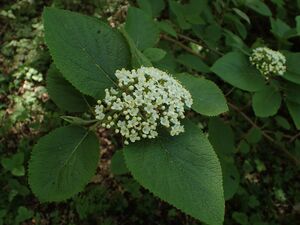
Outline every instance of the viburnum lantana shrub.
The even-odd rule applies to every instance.
[[[63,201],[82,191],[95,174],[101,149],[95,133],[101,128],[108,130],[116,140],[116,155],[128,169],[134,179],[156,196],[172,205],[183,212],[207,224],[214,225],[223,224],[225,207],[225,201],[233,197],[239,186],[239,173],[233,159],[236,150],[233,129],[216,116],[224,113],[224,118],[231,118],[238,123],[235,117],[228,113],[227,100],[217,84],[221,84],[227,96],[238,94],[230,98],[230,106],[242,116],[254,128],[260,130],[258,125],[233,103],[237,98],[240,104],[245,104],[241,96],[248,98],[246,106],[250,105],[250,113],[265,120],[276,115],[280,109],[293,120],[296,129],[300,129],[300,70],[299,63],[300,53],[292,52],[292,43],[290,39],[300,35],[300,18],[295,17],[296,27],[291,27],[279,18],[274,19],[275,13],[271,11],[265,1],[209,1],[143,0],[136,2],[140,8],[130,6],[127,11],[125,21],[113,28],[99,19],[68,11],[55,8],[45,8],[43,15],[46,43],[53,60],[47,75],[47,90],[53,102],[67,114],[61,117],[70,124],[54,130],[40,139],[33,149],[29,166],[29,183],[33,192],[40,201]],[[260,19],[265,20],[269,18],[271,35],[266,36],[264,40],[253,32],[260,30],[251,20]],[[270,135],[264,134],[267,139],[281,147]],[[282,1],[271,1],[274,6],[281,7]],[[293,158],[286,150],[282,151]],[[237,133],[243,128],[237,127]]]
[[[85,113],[88,117],[63,116],[71,125],[58,128],[41,138],[34,147],[29,165],[29,183],[34,194],[42,201],[62,201],[81,191],[95,173],[99,158],[99,142],[94,133],[97,127],[109,128],[122,141],[122,157],[133,177],[143,186],[155,195],[186,213],[208,224],[222,224],[224,215],[224,196],[221,166],[217,156],[206,136],[196,124],[186,117],[186,112],[192,110],[205,116],[215,116],[228,110],[225,98],[220,89],[211,81],[185,73],[173,74],[162,68],[155,68],[149,59],[140,51],[153,46],[158,40],[148,37],[138,42],[132,32],[137,27],[130,22],[132,16],[139,15],[142,20],[150,20],[139,9],[133,8],[129,9],[127,22],[121,31],[112,28],[99,20],[76,13],[54,8],[45,8],[43,16],[46,42],[53,59],[53,64],[49,70],[47,80],[47,89],[53,101],[64,110],[75,113]],[[152,26],[150,22],[145,21],[145,26]],[[159,31],[153,28],[153,35]],[[149,49],[147,55],[152,53]]]

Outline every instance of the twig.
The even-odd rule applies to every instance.
[[[293,137],[292,135],[285,134],[281,134],[283,138],[290,139],[294,138]],[[264,130],[265,133],[274,134],[274,131],[266,130]]]
[[[300,138],[300,133],[297,134],[290,138],[289,143],[291,143],[295,141],[299,136]]]
[[[225,95],[225,97],[229,96],[235,89],[235,87],[232,87]]]
[[[205,58],[201,55],[195,52],[190,48],[186,46],[177,40],[166,35],[161,35],[161,39],[162,38],[175,44],[182,48],[188,52],[202,59],[203,59]]]
[[[265,132],[253,121],[243,112],[235,105],[229,102],[228,101],[228,105],[233,109],[239,113],[244,119],[254,127],[261,130],[262,134],[266,139],[277,147],[277,149],[284,153],[284,154],[298,166],[300,165],[300,161],[286,149],[279,144],[269,135]]]
[[[204,46],[210,50],[221,56],[225,55],[221,52],[208,46],[204,41],[200,39],[200,42],[193,39],[185,35],[181,34],[177,34],[178,36],[179,37],[186,40],[201,46]]]

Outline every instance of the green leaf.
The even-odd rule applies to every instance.
[[[255,144],[259,143],[261,141],[262,137],[262,132],[260,128],[253,127],[249,132],[248,130],[248,132],[245,138],[246,138],[247,142],[254,145]]]
[[[152,9],[151,2],[148,0],[137,0],[137,3],[140,9],[141,9],[147,13],[152,16]]]
[[[185,122],[185,132],[178,136],[172,137],[165,133],[161,134],[158,138],[146,142],[142,141],[129,145],[124,148],[124,155],[127,166],[135,179],[161,199],[173,205],[177,208],[199,220],[211,225],[218,225],[223,223],[224,211],[224,203],[221,168],[218,159],[205,135],[201,132],[199,128],[190,122]]]
[[[300,104],[298,104],[294,102],[288,101],[287,99],[286,103],[287,107],[292,118],[297,129],[300,130]]]
[[[171,52],[167,52],[166,56],[161,60],[157,62],[154,62],[154,67],[158,68],[162,70],[165,70],[171,73],[171,74],[175,74],[177,70],[178,64],[177,64],[175,59],[172,53]]]
[[[300,84],[300,69],[299,65],[300,53],[284,52],[284,54],[286,58],[286,63],[287,71],[284,73],[283,78],[285,78],[285,79],[295,83]]]
[[[131,37],[137,48],[142,51],[143,50],[147,48],[153,47],[155,45],[159,38],[159,30],[150,15],[149,15],[142,10],[138,9],[139,8],[129,7],[128,12],[126,20],[125,29],[130,37]]]
[[[166,55],[166,51],[163,50],[159,48],[148,48],[146,49],[145,49],[143,53],[150,61],[155,62],[159,61],[165,57]]]
[[[251,24],[250,17],[249,19],[248,15],[239,9],[237,8],[233,8],[233,11],[239,16],[243,19],[249,24]]]
[[[273,116],[276,114],[280,107],[281,103],[281,94],[274,87],[270,86],[266,86],[265,88],[257,92],[253,95],[252,104],[252,106],[256,116],[261,117],[266,117]]]
[[[217,24],[212,24],[214,25],[202,26],[193,26],[192,28],[194,33],[202,40],[203,40],[206,45],[210,48],[217,50],[219,47],[219,42],[222,36],[222,31],[223,33],[224,28]]]
[[[296,16],[295,18],[296,24],[296,30],[299,36],[300,32],[300,16]]]
[[[247,91],[257,91],[263,88],[265,83],[264,78],[255,67],[251,66],[248,59],[244,54],[236,52],[230,52],[225,55],[221,58],[217,60],[214,64],[211,69],[214,73],[227,82],[234,86]]]
[[[69,126],[56,129],[40,139],[33,149],[32,155],[29,164],[29,184],[34,194],[42,201],[61,201],[69,198],[83,190],[84,186],[90,181],[97,167],[99,156],[99,144],[95,135],[87,130],[74,126]]]
[[[300,104],[300,97],[299,99],[300,93],[300,85],[292,83],[287,83],[284,89],[285,91],[286,99],[292,102],[294,102],[298,104]]]
[[[271,24],[271,32],[277,37],[281,39],[284,39],[288,33],[291,29],[291,27],[287,24],[281,20],[277,18],[277,19],[270,18]]]
[[[17,215],[15,219],[15,224],[20,224],[25,221],[31,219],[33,217],[34,213],[33,211],[26,208],[22,206],[21,205],[18,209]]]
[[[222,92],[219,88],[213,81],[207,80],[203,78],[199,78],[186,73],[184,73],[175,75],[176,79],[177,79],[181,82],[183,86],[187,88],[192,95],[193,101],[192,109],[201,114],[209,116],[215,116],[228,111],[228,108],[226,100]]]
[[[52,8],[45,8],[43,16],[45,31],[45,39],[56,66],[62,73],[65,78],[74,86],[83,93],[92,96],[97,99],[102,99],[104,96],[104,89],[113,86],[115,78],[114,74],[116,70],[127,67],[129,63],[130,57],[128,46],[120,33],[97,19],[69,11]]]
[[[239,186],[240,176],[237,168],[234,162],[233,158],[235,150],[234,135],[232,129],[229,125],[224,123],[221,119],[217,118],[211,118],[209,121],[209,139],[220,160],[222,171],[223,178],[224,194],[225,200],[231,199],[237,191]]]
[[[233,212],[232,217],[238,224],[243,225],[247,225],[249,224],[249,220],[247,214],[246,214],[242,212],[235,212],[237,211]]]
[[[234,163],[233,160],[228,157],[224,157],[220,159],[220,161],[222,170],[223,180],[224,193],[224,197],[226,201],[232,198],[236,193],[239,187],[240,179],[240,175],[238,169]]]
[[[110,166],[111,172],[115,175],[120,175],[124,174],[129,173],[129,171],[125,163],[125,161],[123,151],[119,151],[115,152],[111,160],[111,164]]]
[[[224,28],[224,33],[225,37],[226,45],[231,47],[233,51],[239,51],[245,54],[245,55],[249,55],[250,50],[246,44],[245,44],[241,38],[230,31],[225,29]]]
[[[239,36],[243,38],[241,39],[245,39],[247,36],[247,30],[243,23],[241,22],[239,17],[231,13],[227,13],[224,15],[224,19],[228,24],[232,24],[235,28],[236,32],[238,32]]]
[[[280,116],[276,116],[275,119],[278,126],[284,129],[289,130],[291,129],[291,126],[288,120],[287,119],[287,118]]]
[[[170,10],[175,16],[178,24],[181,29],[188,29],[192,26],[186,21],[185,14],[185,9],[183,5],[173,0],[168,0]]]
[[[186,53],[179,55],[179,58],[178,56],[177,61],[187,67],[197,71],[198,72],[209,73],[210,71],[210,70],[209,66],[204,63],[199,57],[189,54],[184,54]]]
[[[213,146],[218,156],[228,156],[232,157],[235,151],[234,134],[230,125],[229,124],[225,124],[220,118],[215,117],[211,118],[210,118],[208,126],[209,130],[209,139]]]
[[[157,22],[157,25],[159,29],[167,34],[168,34],[176,38],[177,38],[177,34],[171,23],[168,21],[164,21],[166,20]]]
[[[120,30],[126,39],[130,48],[131,56],[131,64],[133,68],[138,68],[142,66],[144,66],[151,67],[152,65],[151,61],[138,49],[132,39],[128,34],[125,29],[121,28]]]
[[[206,10],[208,11],[210,10],[209,5],[207,2],[208,1],[196,0],[189,0],[187,4],[183,4],[184,12],[185,12],[185,16],[189,18],[190,17],[196,17],[203,13],[204,15]]]
[[[139,7],[154,17],[156,17],[160,15],[161,11],[165,8],[165,4],[164,0],[137,0]]]
[[[246,0],[245,2],[246,6],[250,8],[260,14],[264,16],[272,16],[272,13],[268,6],[262,1],[260,0]]]
[[[54,103],[60,108],[67,111],[72,112],[84,112],[88,110],[88,104],[86,98],[82,93],[81,93],[65,79],[55,66],[56,65],[52,64],[49,69],[47,75],[47,82],[46,80],[47,85],[46,87],[49,94]]]
[[[23,165],[24,161],[24,154],[23,152],[19,152],[8,158],[2,158],[1,160],[1,164],[3,167],[5,169],[9,171],[15,176],[24,176],[25,174],[25,170]]]

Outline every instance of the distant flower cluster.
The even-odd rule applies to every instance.
[[[158,134],[157,129],[160,124],[169,129],[171,135],[173,136],[185,131],[179,120],[184,118],[184,112],[185,106],[191,107],[193,101],[189,92],[176,80],[166,73],[158,69],[151,67],[142,67],[138,69],[129,71],[124,69],[117,70],[115,74],[118,80],[118,90],[114,88],[106,89],[104,100],[99,101],[95,108],[96,118],[102,122],[102,126],[108,128],[112,128],[116,133],[120,133],[125,139],[125,144],[141,140],[141,138],[155,138]]]
[[[250,60],[251,64],[255,66],[262,74],[266,76],[271,75],[282,75],[285,73],[286,69],[286,60],[285,56],[281,53],[277,51],[275,51],[266,47],[260,47],[255,49],[254,49],[252,55],[251,53]]]

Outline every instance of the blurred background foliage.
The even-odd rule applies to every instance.
[[[124,23],[129,5],[138,6],[157,19],[158,26],[163,33],[157,49],[144,51],[145,55],[158,66],[175,72],[188,71],[194,74],[208,73],[210,69],[206,64],[195,59],[195,55],[209,48],[213,53],[204,61],[209,65],[227,50],[234,49],[247,52],[248,46],[266,42],[277,49],[283,46],[293,51],[300,51],[299,38],[292,27],[298,26],[295,17],[300,13],[300,1],[269,0],[265,1],[246,0],[242,1],[228,0],[207,1],[203,0],[180,1],[114,0],[0,0],[0,7],[0,189],[0,225],[23,224],[58,224],[62,225],[107,224],[201,224],[156,198],[133,180],[122,163],[122,156],[114,154],[116,142],[110,134],[103,130],[98,131],[102,147],[98,173],[82,193],[64,203],[41,203],[32,195],[27,182],[27,164],[32,147],[38,138],[57,126],[66,123],[59,117],[64,114],[49,98],[45,86],[46,73],[52,61],[44,42],[41,15],[44,6],[52,6],[79,12],[105,20],[114,27]],[[294,165],[293,158],[300,157],[300,136],[285,108],[280,109],[277,115],[269,118],[256,118],[251,108],[251,94],[234,88],[211,75],[208,78],[214,80],[224,92],[229,102],[233,102],[241,107],[232,106],[230,112],[223,115],[221,119],[217,118],[206,119],[195,117],[210,134],[210,140],[216,149],[226,176],[224,183],[227,187],[225,195],[227,199],[226,208],[225,224],[258,225],[293,225],[300,224],[300,183],[299,166]],[[286,157],[278,149],[283,146],[290,156]],[[271,137],[272,141],[268,140],[267,136]]]

